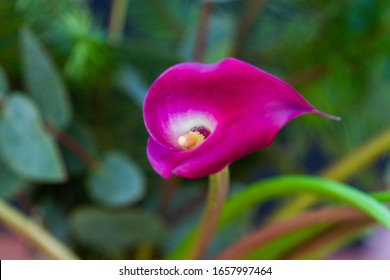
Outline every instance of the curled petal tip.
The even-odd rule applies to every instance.
[[[315,110],[314,113],[325,118],[336,121],[341,121],[342,118],[338,116],[331,115],[320,111],[319,110]]]

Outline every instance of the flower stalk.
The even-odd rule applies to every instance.
[[[36,223],[19,211],[11,206],[5,201],[0,199],[0,222],[4,224],[8,228],[23,238],[28,241],[28,243],[34,246],[41,252],[53,259],[64,260],[78,259],[78,257],[68,248],[54,237],[42,227]]]
[[[199,227],[198,234],[191,253],[189,257],[191,259],[202,259],[209,246],[211,242],[216,229],[216,225],[221,212],[222,207],[228,192],[229,186],[229,171],[227,166],[224,169],[217,173],[209,176],[209,184],[208,195],[205,207],[201,221]]]

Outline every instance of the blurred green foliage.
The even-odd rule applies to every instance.
[[[115,14],[113,9],[97,9],[109,1],[43,0],[1,0],[0,9],[0,196],[15,199],[27,193],[30,206],[46,211],[40,211],[42,218],[57,236],[64,240],[84,258],[136,258],[146,245],[154,247],[148,258],[160,257],[173,244],[164,244],[162,235],[184,232],[189,226],[186,222],[197,213],[203,193],[204,180],[189,182],[176,179],[165,182],[151,170],[145,154],[147,135],[142,118],[142,101],[148,87],[159,74],[174,63],[193,59],[194,45],[202,2],[194,0],[127,0],[127,9]],[[266,1],[254,0],[214,1],[208,28],[204,62],[215,62],[227,56],[236,56],[288,81],[320,110],[342,117],[342,122],[336,123],[311,116],[298,119],[283,129],[274,144],[268,149],[242,159],[231,167],[236,186],[267,173],[314,171],[350,151],[389,126],[390,87],[390,3],[386,0],[342,0],[338,1],[280,0]],[[358,175],[363,181],[375,186],[382,182],[381,170],[373,169]],[[119,38],[112,37],[112,20],[123,17],[122,32]],[[241,235],[244,229],[242,225],[230,229],[231,236]],[[250,219],[245,218],[246,226],[250,227]]]

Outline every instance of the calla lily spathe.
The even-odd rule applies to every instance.
[[[147,154],[150,162],[155,171],[166,179],[173,174],[188,178],[199,178],[214,174],[241,157],[266,147],[270,145],[278,132],[287,122],[301,115],[311,113],[330,118],[335,118],[319,111],[312,106],[290,86],[273,76],[245,62],[230,57],[215,64],[205,64],[193,62],[180,63],[168,69],[157,78],[147,93],[144,104],[144,119],[146,127],[150,135],[147,146]]]

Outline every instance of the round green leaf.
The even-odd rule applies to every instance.
[[[56,144],[50,134],[43,128],[38,111],[30,99],[20,95],[14,95],[6,99],[6,100],[0,120],[0,150],[3,156],[4,162],[11,170],[20,176],[31,180],[53,182],[63,181],[66,176],[64,168]]]
[[[71,109],[67,94],[67,91],[56,67],[36,36],[28,29],[25,28],[20,31],[21,53],[23,72],[26,87],[29,93],[33,96],[47,121],[52,125],[56,127],[64,127],[70,122],[71,116]]]
[[[118,152],[110,152],[104,157],[102,164],[90,177],[87,184],[88,190],[92,198],[98,202],[108,206],[120,206],[137,202],[144,195],[145,181],[143,175],[135,163],[131,161],[122,154]]]
[[[71,215],[70,222],[71,228],[74,235],[79,241],[106,251],[114,251],[136,246],[140,244],[150,244],[155,245],[162,244],[167,236],[167,231],[163,224],[155,217],[147,213],[127,211],[115,212],[92,208],[86,208],[78,210]]]

